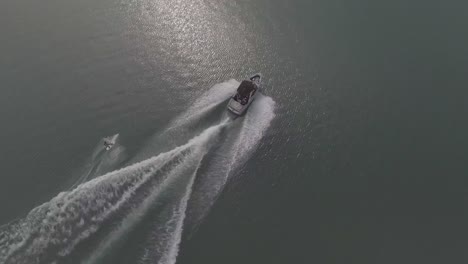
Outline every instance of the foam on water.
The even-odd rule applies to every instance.
[[[239,84],[236,80],[232,79],[229,81],[217,84],[212,87],[207,91],[203,93],[200,97],[193,100],[193,104],[189,108],[174,119],[167,127],[164,131],[156,133],[146,142],[144,147],[131,160],[134,162],[141,161],[158,153],[168,151],[174,147],[186,142],[195,134],[201,132],[205,129],[220,122],[225,117],[226,109],[223,103],[229,99],[235,92]],[[207,116],[214,115],[213,120],[208,120]]]
[[[200,135],[192,139],[188,143],[169,152],[161,154],[155,157],[94,179],[81,185],[69,192],[62,192],[49,202],[38,207],[30,212],[26,218],[15,224],[2,233],[0,243],[0,261],[7,263],[43,263],[56,257],[65,256],[80,242],[96,232],[99,228],[100,224],[121,208],[127,202],[131,201],[132,196],[154,176],[158,170],[168,169],[163,166],[178,159],[177,164],[181,164],[187,153],[195,153],[191,156],[199,156],[200,145],[207,145],[207,141],[227,123],[210,128]],[[14,239],[10,238],[14,233]]]
[[[217,106],[221,103],[230,98],[235,92],[237,88],[240,83],[232,78],[231,80],[221,83],[215,85],[196,100],[192,106],[173,121],[168,127],[165,131],[170,131],[174,129],[179,128],[198,120],[202,116]]]
[[[250,107],[245,117],[236,119],[227,129],[227,135],[208,161],[206,167],[199,172],[193,182],[189,184],[178,206],[173,208],[173,212],[165,223],[158,223],[154,228],[140,263],[151,263],[172,264],[176,262],[183,230],[193,231],[207,214],[228,180],[249,157],[255,149],[275,116],[274,112],[275,102],[269,97],[258,94],[255,101]],[[239,83],[235,81],[231,81],[222,85],[215,86],[208,93],[216,91],[218,96],[224,93],[215,90],[221,87],[226,94],[217,98],[224,101],[227,95],[232,95]],[[176,124],[187,124],[191,120],[196,119],[199,112],[189,110],[178,118]],[[206,100],[201,102],[199,106],[193,106],[192,109],[204,109],[212,104],[217,105],[217,101]]]
[[[41,263],[46,256],[49,250],[55,251],[58,256],[65,256],[77,243],[86,238],[96,231],[101,223],[122,206],[140,186],[144,184],[154,171],[160,168],[169,159],[173,157],[175,152],[159,155],[158,157],[103,176],[82,185],[70,192],[61,193],[49,202],[33,210],[20,224],[20,232],[14,241],[2,241],[0,252],[0,260],[9,263]]]
[[[99,263],[101,258],[105,255],[120,238],[132,230],[132,228],[140,222],[151,208],[154,203],[160,196],[162,192],[167,189],[176,181],[181,177],[187,177],[188,174],[191,182],[192,182],[194,177],[203,158],[213,144],[213,138],[227,125],[229,120],[222,121],[222,123],[206,129],[203,133],[191,140],[186,145],[192,150],[184,156],[177,165],[164,172],[164,177],[150,188],[149,195],[139,204],[130,210],[125,218],[100,244],[98,249],[83,263]],[[186,187],[190,189],[192,187]]]
[[[140,263],[159,263],[164,264],[175,263],[179,251],[179,247],[182,237],[183,226],[186,215],[187,204],[192,192],[192,188],[201,160],[200,159],[196,170],[192,173],[180,199],[173,204],[170,214],[169,219],[161,225],[157,224],[158,226],[153,229],[152,235],[149,239],[148,245],[154,244],[146,248],[141,258]]]
[[[244,118],[238,118],[232,126],[232,132],[212,156],[210,161],[202,171],[197,179],[194,194],[190,201],[189,208],[189,225],[191,229],[195,229],[209,211],[218,196],[231,176],[235,174],[242,165],[246,162],[258,145],[261,139],[275,116],[274,112],[275,102],[269,97],[258,94],[255,100],[250,107]]]

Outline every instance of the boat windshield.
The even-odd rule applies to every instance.
[[[250,81],[244,80],[240,85],[237,90],[237,93],[234,99],[243,105],[247,104],[248,103],[251,92],[256,90],[256,88],[254,84]]]

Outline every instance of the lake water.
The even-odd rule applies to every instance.
[[[466,12],[468,4],[462,1],[413,1],[259,0],[255,1],[175,0],[80,0],[2,0],[0,4],[0,226],[0,263],[401,263],[460,263],[468,261],[467,122],[468,41]],[[263,90],[243,117],[233,119],[226,111],[226,103],[242,80],[257,72],[263,73]],[[119,134],[116,144],[110,151],[103,150],[103,137]]]

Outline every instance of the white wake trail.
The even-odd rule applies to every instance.
[[[187,204],[191,195],[194,181],[198,170],[195,170],[191,175],[188,183],[179,202],[172,208],[170,219],[161,227],[156,228],[163,231],[153,233],[152,237],[150,238],[154,244],[146,248],[140,262],[141,264],[148,263],[154,263],[156,259],[158,259],[157,263],[166,264],[172,264],[176,262],[177,257],[179,250],[179,245],[182,239],[183,226],[186,215]],[[201,158],[196,167],[200,166]],[[157,240],[157,244],[153,242]]]
[[[126,203],[130,203],[132,199],[143,186],[147,185],[161,170],[163,175],[167,175],[166,171],[172,171],[171,167],[183,163],[183,158],[188,155],[199,157],[199,149],[203,146],[227,124],[225,122],[217,126],[210,127],[200,135],[192,139],[186,144],[166,153],[161,154],[155,157],[94,179],[69,192],[61,193],[49,202],[42,205],[31,211],[26,218],[22,220],[0,235],[0,263],[46,263],[51,262],[60,257],[68,255],[75,247],[79,243],[98,231],[102,223],[123,207]],[[15,235],[11,240],[12,229]]]
[[[245,116],[234,120],[227,117],[223,104],[235,91],[240,82],[230,81],[216,85],[194,102],[196,103],[174,120],[163,133],[157,134],[135,160],[144,160],[88,181],[88,175],[83,181],[87,181],[73,189],[59,194],[50,201],[33,209],[25,218],[0,228],[0,264],[33,264],[58,262],[71,254],[85,240],[97,242],[94,251],[81,263],[101,263],[103,258],[112,257],[118,242],[129,235],[147,216],[156,217],[154,228],[148,232],[147,243],[140,263],[152,263],[171,264],[176,262],[180,244],[185,231],[194,229],[208,212],[230,178],[249,158],[255,150],[273,120],[275,104],[272,98],[258,94]],[[157,213],[153,205],[165,203],[160,209]],[[116,223],[105,229],[107,223]],[[157,147],[162,142],[165,147]],[[154,153],[159,149],[162,154]],[[227,133],[221,133],[225,127]]]
[[[186,126],[186,125],[199,120],[200,116],[211,110],[217,106],[222,102],[228,99],[235,93],[237,88],[239,84],[236,80],[232,79],[228,81],[221,83],[215,85],[197,99],[193,105],[179,116],[170,124],[166,130],[166,132],[169,131]]]
[[[187,177],[186,174],[190,175],[190,182],[189,186],[191,186],[197,171],[202,160],[213,144],[214,140],[221,130],[228,125],[229,120],[225,120],[221,124],[213,126],[207,129],[201,134],[188,142],[187,145],[191,148],[190,152],[180,159],[180,162],[169,171],[165,172],[164,176],[160,181],[155,184],[155,187],[150,188],[150,194],[137,206],[127,214],[127,216],[114,231],[109,234],[100,244],[99,248],[95,250],[94,254],[83,263],[100,263],[102,258],[113,246],[116,242],[130,232],[141,221],[161,195],[161,193],[167,189],[182,177]]]
[[[163,264],[172,264],[176,262],[184,230],[193,231],[209,211],[231,176],[245,163],[256,148],[270,125],[274,117],[275,102],[269,97],[259,94],[245,116],[236,119],[229,127],[223,141],[214,153],[210,153],[210,158],[203,169],[197,171],[196,177],[187,185],[187,189],[181,194],[180,202],[175,203],[170,217],[161,223],[157,223],[154,228],[150,239],[140,262],[142,264],[156,263]],[[170,129],[183,129],[194,120],[198,120],[201,111],[197,111],[193,109],[204,110],[212,108],[230,96],[235,90],[239,84],[236,80],[214,86],[208,93],[216,93],[217,101],[208,100],[197,103],[175,120]],[[212,98],[208,94],[206,98]]]
[[[275,116],[274,112],[275,102],[269,97],[259,94],[250,107],[245,117],[236,119],[236,124],[232,125],[233,132],[226,140],[201,174],[200,178],[195,187],[194,195],[190,202],[189,211],[189,224],[191,229],[196,229],[203,219],[207,214],[228,181],[250,157],[256,149],[261,140],[265,134]]]

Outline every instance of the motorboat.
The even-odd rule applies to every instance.
[[[240,84],[235,95],[231,98],[228,104],[228,109],[234,114],[239,116],[245,113],[245,112],[253,101],[261,86],[262,76],[258,73],[249,78],[249,80],[243,80]]]
[[[117,139],[119,135],[120,134],[115,134],[115,135],[104,138],[103,141],[104,147],[106,151],[110,150],[115,144]]]

